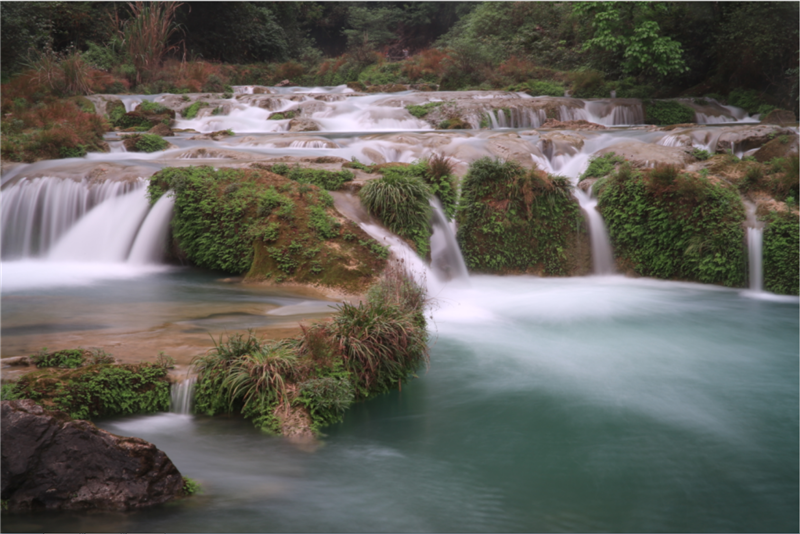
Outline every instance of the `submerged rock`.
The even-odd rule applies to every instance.
[[[90,422],[81,420],[71,420],[62,413],[50,414],[33,400],[2,401],[2,498],[11,510],[38,509],[53,509],[76,510],[93,508],[122,510],[139,508],[163,503],[183,494],[183,477],[164,452],[143,439],[120,437],[100,429]]]

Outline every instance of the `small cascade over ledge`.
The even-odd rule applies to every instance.
[[[431,269],[440,281],[460,280],[465,282],[469,277],[467,267],[452,228],[447,219],[446,215],[439,199],[434,196],[430,201],[432,210],[431,221],[432,226],[431,245]]]
[[[578,188],[575,188],[574,194],[586,216],[589,225],[592,254],[593,270],[593,274],[598,275],[611,275],[615,273],[613,252],[608,233],[601,215],[597,209],[598,199],[594,197]]]
[[[757,220],[756,213],[756,206],[750,202],[745,202],[747,216],[746,223],[748,250],[749,284],[749,290],[756,292],[763,292],[762,246],[763,232],[763,223]]]
[[[171,397],[171,401],[170,412],[183,415],[187,415],[192,413],[194,398],[194,391],[196,384],[197,376],[190,376],[183,380],[172,384],[170,393]]]

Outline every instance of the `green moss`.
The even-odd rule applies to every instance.
[[[201,108],[209,107],[208,103],[200,101],[197,101],[192,104],[181,111],[181,114],[184,119],[190,120],[195,118]]]
[[[294,167],[289,170],[285,175],[292,180],[300,183],[313,184],[328,190],[338,190],[347,182],[352,181],[354,177],[353,173],[349,171],[332,171],[317,169]]]
[[[693,109],[677,101],[661,100],[644,101],[645,120],[645,124],[667,125],[687,123],[691,123],[695,122],[695,113]]]
[[[75,349],[71,350],[64,350],[48,353],[44,350],[30,357],[31,362],[38,368],[52,367],[67,368],[76,368],[82,366],[85,360],[84,351],[81,349]]]
[[[428,114],[431,110],[437,107],[441,106],[445,104],[445,102],[430,102],[420,105],[412,105],[406,106],[406,110],[412,115],[417,118],[422,118]]]
[[[763,240],[763,257],[764,289],[779,294],[798,295],[798,274],[800,270],[800,222],[797,216],[791,213],[782,213],[772,212],[767,218],[767,225],[764,231]]]
[[[604,155],[592,157],[588,166],[585,172],[580,175],[580,182],[588,178],[601,178],[606,176],[613,172],[617,165],[624,163],[624,158],[618,156],[613,152],[609,152]]]
[[[137,106],[136,110],[142,112],[150,114],[160,114],[169,113],[170,109],[160,104],[150,101],[144,100]]]
[[[740,287],[744,283],[745,261],[743,220],[745,215],[741,200],[733,187],[713,183],[701,176],[692,176],[667,169],[653,170],[643,174],[624,166],[600,186],[599,208],[605,220],[619,262],[641,275],[665,279],[678,279]]]
[[[154,134],[139,134],[130,137],[135,137],[136,140],[134,144],[137,151],[150,153],[163,150],[170,146],[168,142],[158,135]]]
[[[296,182],[272,173],[251,169],[223,169],[218,171],[209,167],[166,168],[151,178],[149,192],[152,202],[172,188],[175,198],[173,233],[180,248],[192,263],[205,268],[236,274],[246,274],[248,278],[321,284],[356,291],[373,281],[385,265],[385,260],[368,245],[358,241],[370,239],[362,230],[349,221],[339,222],[329,193],[312,184]],[[342,232],[357,235],[359,240],[347,241],[341,236]]]
[[[472,163],[462,185],[462,199],[457,218],[459,225],[457,238],[468,267],[472,270],[488,273],[539,272],[548,275],[567,275],[574,269],[574,256],[571,252],[576,245],[584,223],[577,202],[570,194],[570,185],[565,178],[548,176],[538,171],[529,171],[514,163],[484,158]]]
[[[26,374],[16,383],[15,392],[19,398],[28,398],[34,400],[46,408],[60,410],[77,419],[88,419],[97,417],[126,414],[148,413],[168,410],[170,403],[170,388],[166,368],[157,364],[144,363],[136,365],[126,364],[120,365],[104,363],[90,365],[74,369],[63,369],[51,368]]]

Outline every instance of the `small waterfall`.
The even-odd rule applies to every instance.
[[[432,197],[430,201],[432,209],[431,215],[432,229],[433,230],[430,242],[431,248],[431,269],[440,281],[459,280],[468,280],[468,271],[451,226],[448,222],[442,206],[438,198]]]
[[[91,184],[85,180],[80,182],[66,179],[43,177],[45,178],[23,179],[2,191],[2,259],[7,260],[45,255],[56,242],[93,208],[112,198],[129,193],[133,189],[142,185],[130,182],[108,181],[98,184]]]
[[[139,264],[157,263],[165,256],[166,240],[173,211],[174,199],[172,195],[164,194],[153,206],[137,234],[128,258],[128,263]]]
[[[610,275],[615,273],[613,253],[608,233],[601,215],[596,209],[597,203],[597,198],[589,196],[591,195],[577,188],[573,191],[579,203],[586,214],[589,225],[592,251],[593,271],[594,275]]]
[[[180,382],[173,383],[171,387],[171,403],[170,412],[180,414],[191,414],[194,400],[194,390],[197,380],[197,376],[191,376]]]
[[[756,217],[756,206],[751,202],[745,202],[747,217],[746,221],[747,231],[748,255],[749,279],[749,289],[758,293],[763,291],[762,249],[763,225]]]

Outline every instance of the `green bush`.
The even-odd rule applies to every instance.
[[[29,359],[38,368],[54,367],[65,368],[76,368],[82,366],[85,360],[84,351],[80,349],[64,350],[48,353],[44,349],[38,353],[33,355]]]
[[[798,278],[800,271],[800,222],[795,214],[786,212],[782,213],[772,212],[767,219],[767,224],[763,236],[763,257],[764,289],[779,294],[798,295]]]
[[[166,149],[169,144],[168,142],[158,135],[154,134],[141,134],[135,143],[136,149],[142,152],[154,152]]]
[[[730,92],[727,100],[729,105],[745,109],[750,114],[761,114],[762,118],[776,107],[768,104],[763,101],[759,92],[755,90],[749,90],[742,88],[737,88]]]
[[[87,419],[106,416],[155,412],[168,410],[170,403],[170,388],[166,368],[158,364],[142,363],[137,365],[125,364],[119,365],[104,363],[70,369],[53,368],[29,373],[20,378],[14,392],[21,398],[29,398],[48,408],[61,410],[76,419]]]
[[[341,171],[332,171],[317,169],[293,167],[284,175],[288,178],[299,183],[307,183],[316,185],[324,189],[334,191],[340,189],[345,183],[353,180],[354,176],[352,172],[343,170]],[[278,165],[274,165],[272,170],[278,174],[283,174],[274,170]]]
[[[645,124],[667,125],[687,123],[691,123],[695,122],[695,113],[693,109],[677,101],[663,100],[650,100],[644,102],[645,120]]]
[[[574,256],[572,252],[578,241],[578,234],[583,228],[583,218],[576,200],[571,196],[571,186],[566,178],[556,176],[550,177],[539,171],[525,169],[516,163],[483,158],[472,164],[462,184],[462,195],[457,219],[459,223],[457,238],[468,267],[472,270],[489,273],[538,272],[548,275],[566,275],[572,271]]]
[[[406,110],[412,115],[417,118],[422,118],[428,114],[431,110],[437,107],[444,105],[447,102],[429,102],[419,105],[412,105],[406,106]]]
[[[685,280],[739,287],[743,285],[746,260],[744,248],[744,208],[737,192],[730,186],[715,184],[704,178],[681,174],[674,168],[665,167],[642,174],[624,165],[604,183],[599,194],[599,208],[605,220],[619,262],[630,267],[639,275],[665,279]]]
[[[692,152],[692,156],[702,161],[706,160],[712,157],[712,155],[709,151],[702,149],[695,148]]]
[[[560,83],[548,80],[531,80],[526,83],[527,90],[525,92],[533,96],[544,96],[563,97],[565,93],[564,86]]]
[[[606,176],[613,172],[618,164],[624,163],[624,158],[618,156],[613,152],[609,152],[603,155],[592,157],[586,170],[581,174],[579,182],[589,178],[601,178]]]
[[[185,119],[190,120],[195,118],[201,108],[208,107],[208,103],[200,101],[197,101],[192,104],[181,111],[181,116]]]
[[[365,208],[393,232],[412,241],[419,255],[425,257],[429,250],[429,241],[431,233],[429,200],[431,191],[421,178],[399,167],[383,169],[384,177],[368,181],[360,190],[359,195]]]
[[[169,113],[170,109],[160,104],[150,101],[144,100],[137,106],[136,111],[140,111],[146,113],[152,114],[156,114]]]
[[[381,65],[375,64],[369,66],[362,71],[358,76],[357,81],[373,85],[384,85],[407,82],[402,73],[403,63],[385,63]]]

